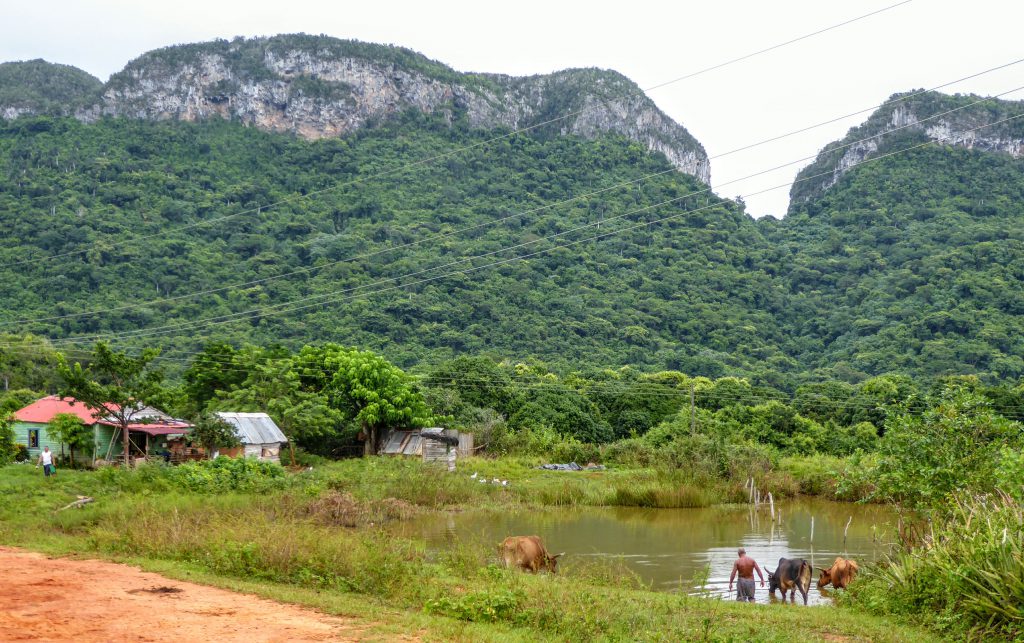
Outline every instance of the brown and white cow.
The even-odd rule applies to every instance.
[[[830,584],[837,589],[845,589],[854,578],[859,571],[859,567],[855,561],[847,559],[838,556],[830,568],[820,568],[821,574],[817,582],[817,586],[819,590]]]
[[[557,573],[557,558],[563,555],[562,553],[552,556],[548,554],[540,538],[536,536],[509,536],[499,546],[499,553],[506,568],[511,568],[515,567],[535,573],[541,570],[546,570],[552,573]]]

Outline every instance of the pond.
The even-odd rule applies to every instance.
[[[731,505],[700,509],[658,509],[615,507],[534,510],[517,513],[468,512],[416,520],[403,526],[402,531],[425,538],[435,548],[455,539],[497,544],[508,535],[540,535],[551,553],[566,552],[559,569],[570,569],[581,561],[597,559],[618,560],[658,590],[698,591],[697,577],[709,572],[706,592],[726,597],[729,577],[738,547],[744,547],[765,572],[774,570],[780,557],[804,558],[816,566],[829,566],[838,554],[868,564],[887,553],[895,531],[896,515],[890,507],[830,502],[816,499],[797,499],[776,504],[777,520],[773,523],[767,505],[756,511],[746,505]],[[816,589],[818,571],[814,572],[808,604],[830,603],[827,589],[822,593]],[[756,602],[770,602],[767,587],[757,587]]]

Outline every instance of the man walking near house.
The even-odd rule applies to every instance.
[[[55,473],[52,458],[53,454],[49,450],[48,446],[45,446],[41,452],[37,463],[37,467],[41,464],[44,470],[44,476],[49,477]]]
[[[745,601],[754,602],[755,583],[752,572],[756,571],[762,588],[764,587],[764,579],[761,570],[754,559],[747,556],[744,548],[738,548],[738,558],[735,562],[729,580],[729,592],[731,593],[734,580],[738,572],[739,576],[737,587],[737,601]]]

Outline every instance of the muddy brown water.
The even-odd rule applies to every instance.
[[[424,518],[405,524],[401,531],[425,538],[430,546],[440,548],[455,540],[496,545],[508,535],[539,535],[552,553],[565,552],[559,568],[568,571],[583,561],[601,559],[620,562],[658,590],[701,591],[699,577],[708,575],[704,591],[727,599],[728,579],[738,547],[744,547],[765,571],[774,571],[780,557],[805,559],[817,566],[828,566],[839,555],[864,563],[873,563],[889,551],[896,525],[896,514],[890,507],[841,503],[812,499],[797,499],[776,504],[782,518],[773,522],[766,506],[757,511],[747,506],[730,505],[701,509],[658,509],[615,507],[536,510],[515,513],[469,512]],[[815,570],[808,602],[812,604],[830,603],[827,589],[820,593],[815,586],[819,571]],[[766,587],[757,586],[756,601],[764,604],[771,601]],[[844,530],[849,520],[849,527],[844,541]],[[814,520],[813,541],[811,534],[812,516]]]

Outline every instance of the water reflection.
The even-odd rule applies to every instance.
[[[472,512],[431,517],[398,527],[404,532],[423,537],[438,547],[455,539],[497,544],[507,535],[540,535],[553,552],[567,551],[559,566],[568,571],[576,561],[598,558],[617,559],[657,589],[695,591],[694,577],[710,570],[705,592],[726,598],[728,577],[741,545],[763,568],[767,587],[767,571],[774,571],[780,557],[806,559],[814,566],[828,566],[839,555],[864,563],[873,561],[887,552],[897,518],[889,508],[806,499],[776,504],[777,520],[773,522],[768,513],[745,506],[728,506],[700,509],[591,508],[532,511],[518,513]],[[809,603],[827,602],[827,593],[819,593],[812,581]],[[756,602],[769,603],[767,589],[757,585]],[[844,529],[849,521],[849,526],[844,542]]]

